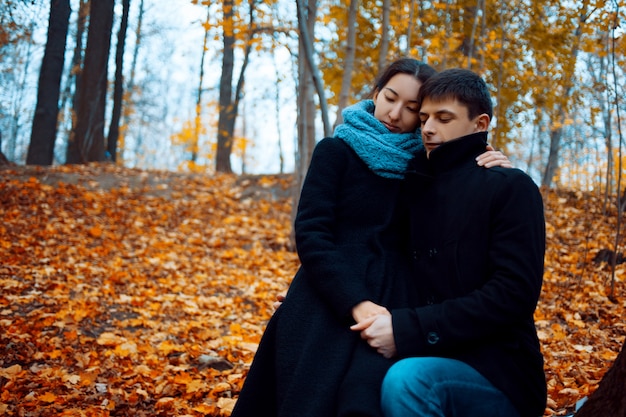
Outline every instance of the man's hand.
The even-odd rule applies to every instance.
[[[495,151],[491,144],[486,147],[487,151],[476,158],[477,164],[484,167],[489,168],[496,166],[507,168],[511,168],[513,167],[511,163],[507,157],[503,153],[499,151]]]
[[[354,320],[358,323],[366,319],[376,315],[383,314],[390,315],[390,312],[386,308],[375,303],[371,301],[366,300],[356,305],[352,310],[352,316]]]
[[[367,341],[367,343],[379,353],[386,358],[391,358],[397,354],[397,352],[393,335],[392,319],[390,314],[381,314],[370,317],[351,326],[351,330],[360,332],[361,338]]]

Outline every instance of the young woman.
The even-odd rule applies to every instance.
[[[233,412],[232,416],[300,417],[363,416],[380,417],[380,386],[386,371],[393,362],[369,347],[350,326],[377,314],[388,314],[392,308],[408,307],[414,292],[410,277],[410,258],[408,252],[408,216],[398,197],[409,163],[421,145],[418,127],[420,123],[417,102],[419,87],[436,71],[415,59],[403,58],[391,64],[377,80],[371,99],[360,102],[343,110],[344,123],[337,128],[333,137],[323,139],[316,145],[302,191],[295,223],[296,243],[301,265],[282,304],[270,320]],[[478,164],[509,166],[508,159],[498,152],[488,152]]]

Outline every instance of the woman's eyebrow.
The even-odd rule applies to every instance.
[[[389,87],[385,87],[385,89],[390,91],[397,96],[398,95],[399,95],[395,90]]]
[[[394,94],[395,96],[399,96],[399,94],[393,89],[389,87],[386,87],[383,89],[388,90]],[[417,99],[413,100],[409,100],[409,102],[413,103],[417,103]]]

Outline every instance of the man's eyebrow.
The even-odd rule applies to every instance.
[[[441,115],[455,115],[455,113],[453,111],[445,109],[443,109],[435,112],[434,111],[434,115],[440,116]],[[420,111],[419,115],[426,115],[429,113],[427,113]]]

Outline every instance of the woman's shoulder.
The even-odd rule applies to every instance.
[[[341,149],[345,149],[349,147],[345,142],[346,141],[334,136],[330,137],[326,137],[322,139],[316,143],[316,148]]]
[[[326,157],[345,158],[349,156],[353,151],[345,141],[339,138],[335,137],[325,137],[316,143],[313,154],[314,156],[321,157],[319,156]]]

